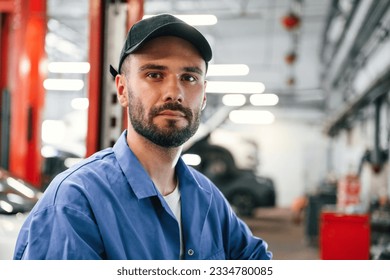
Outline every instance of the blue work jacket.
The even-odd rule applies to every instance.
[[[124,132],[113,147],[99,152],[57,176],[52,182],[30,214],[22,227],[18,237],[13,259],[135,259],[139,260],[158,259],[180,259],[180,236],[178,222],[169,207],[136,157],[128,146],[126,140],[126,132]],[[267,244],[261,239],[253,236],[248,227],[236,216],[223,196],[213,183],[200,173],[189,167],[180,159],[177,164],[176,169],[181,194],[182,230],[184,249],[183,259],[270,259],[272,255],[267,249]]]

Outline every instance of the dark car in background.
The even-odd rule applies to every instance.
[[[70,167],[74,164],[79,162],[84,158],[80,155],[75,153],[76,152],[67,151],[58,147],[48,145],[44,145],[42,149],[43,162],[42,169],[42,191],[46,190],[48,186],[54,178],[56,176]]]
[[[232,154],[227,148],[217,145],[209,143],[208,136],[197,142],[184,152],[183,156],[190,155],[195,155],[200,157],[200,161],[198,165],[192,166],[207,176],[221,191],[227,199],[236,213],[242,216],[252,216],[255,208],[262,207],[274,207],[276,203],[276,196],[275,187],[272,179],[267,177],[257,175],[255,170],[238,168]]]

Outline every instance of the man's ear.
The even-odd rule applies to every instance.
[[[123,75],[117,75],[115,78],[115,83],[117,90],[117,96],[118,100],[121,105],[121,106],[126,107],[128,106],[128,95],[127,90],[126,77]]]
[[[202,104],[201,110],[203,111],[205,109],[207,102],[206,94],[205,96]]]
[[[207,81],[205,81],[204,84],[204,94],[203,101],[201,109],[203,111],[205,108],[207,103],[207,99],[206,92]]]

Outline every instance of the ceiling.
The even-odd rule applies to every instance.
[[[175,0],[166,1],[158,0],[145,0],[145,14],[153,14],[165,12],[176,14],[195,14],[200,13],[217,15],[218,21],[216,25],[204,27],[198,27],[207,37],[211,43],[214,53],[213,63],[243,63],[248,65],[250,69],[249,75],[244,77],[236,77],[235,80],[264,82],[267,92],[271,91],[281,95],[291,95],[295,94],[307,97],[320,94],[319,89],[319,73],[320,69],[319,58],[320,44],[328,10],[331,1],[327,0],[294,1],[288,0],[196,0],[191,1]],[[282,17],[286,15],[291,8],[302,16],[302,24],[296,33],[297,41],[295,46],[292,38],[292,34],[285,29],[281,22]],[[290,67],[285,61],[285,55],[296,47],[297,57],[296,63]],[[296,77],[295,87],[288,86],[287,81],[290,77]],[[295,3],[301,2],[300,7]]]
[[[276,106],[284,112],[288,109],[298,109],[300,115],[305,111],[318,113],[323,111],[324,103],[324,94],[320,85],[321,69],[320,58],[321,40],[327,15],[332,1],[327,0],[199,0],[144,0],[144,14],[170,13],[175,14],[214,14],[218,19],[218,24],[210,26],[199,26],[198,29],[206,36],[213,48],[213,63],[220,64],[247,64],[250,70],[248,76],[232,77],[209,77],[209,80],[224,80],[260,82],[264,83],[267,93],[276,93],[279,97],[279,104]],[[48,0],[48,25],[47,50],[49,61],[88,61],[88,14],[89,0]],[[301,26],[293,32],[286,31],[280,20],[291,10],[301,16]],[[209,95],[208,110],[213,110],[221,106],[221,95]],[[294,49],[297,55],[296,62],[291,65],[286,63],[285,56]],[[288,84],[289,79],[294,79],[295,84]],[[308,114],[308,118],[312,119],[313,114]]]

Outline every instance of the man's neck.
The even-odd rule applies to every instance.
[[[177,183],[177,179],[175,173],[175,168],[181,153],[182,147],[172,148],[161,147],[151,142],[145,138],[134,132],[128,131],[127,142],[129,146],[140,162],[162,195],[167,195],[174,191]]]

